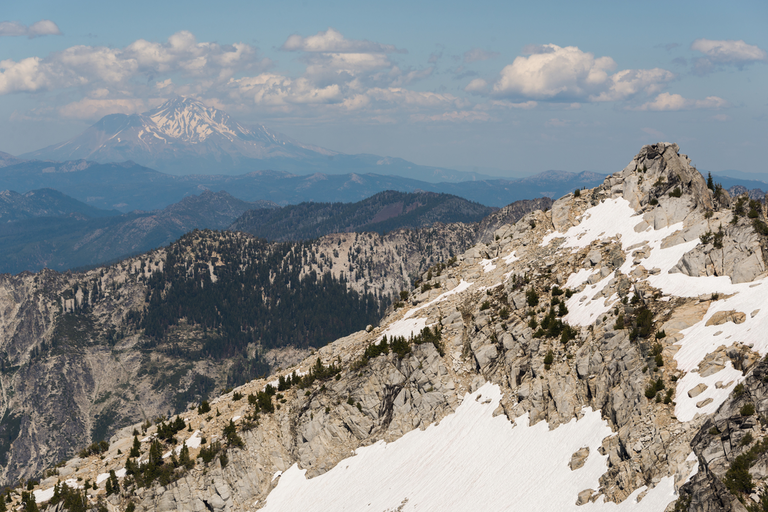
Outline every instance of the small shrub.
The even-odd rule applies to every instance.
[[[760,220],[759,219],[755,219],[754,221],[753,219],[753,227],[755,231],[759,234],[763,236],[768,236],[768,225]]]
[[[751,432],[747,432],[740,442],[740,446],[747,446],[753,442],[754,440],[753,436]]]
[[[652,198],[649,200],[649,204],[652,206],[654,206],[658,205],[658,200],[656,198]]]
[[[663,379],[659,378],[658,380],[651,380],[649,384],[645,390],[645,395],[648,399],[652,399],[656,397],[659,392],[665,389],[665,385],[664,384]]]
[[[510,314],[509,310],[507,307],[503,307],[499,312],[499,316],[502,320],[506,320],[509,318]]]
[[[204,400],[205,401],[202,401],[197,410],[198,414],[203,414],[207,413],[211,411],[210,405],[208,401]]]
[[[718,435],[721,433],[717,426],[713,426],[713,427],[709,429],[708,433],[711,435]]]
[[[243,395],[241,393],[237,392],[236,391],[233,395],[233,401],[238,401],[243,398]]]
[[[554,360],[554,355],[552,350],[548,350],[544,358],[544,365],[546,370],[549,370]]]
[[[738,398],[739,397],[744,394],[745,390],[743,383],[738,383],[734,388],[733,392],[734,396]]]
[[[657,367],[661,367],[665,365],[664,364],[663,358],[661,354],[659,354],[655,356],[655,363]]]
[[[535,289],[531,288],[526,292],[526,297],[527,303],[529,307],[534,307],[538,304],[539,300],[539,297]]]
[[[581,193],[580,194],[580,189],[576,188],[578,189],[575,189],[574,193],[574,197],[580,197]]]
[[[203,460],[205,464],[209,464],[221,450],[221,445],[218,441],[213,443],[212,443],[207,447],[201,448],[199,455]]]
[[[232,420],[230,420],[229,424],[224,427],[223,434],[226,439],[228,444],[235,447],[243,448],[245,445],[241,437],[237,434],[236,426]]]
[[[656,332],[655,337],[657,340],[662,339],[666,337],[666,334],[664,330],[662,330]]]
[[[722,230],[722,226],[720,226],[718,232],[717,232],[713,235],[713,239],[712,242],[714,248],[720,249],[723,247],[724,231]]]
[[[682,192],[680,188],[681,187],[675,187],[673,191],[669,193],[670,197],[680,198],[682,196]]]
[[[620,314],[617,319],[615,323],[614,328],[616,330],[620,330],[625,328],[624,318],[623,314]]]
[[[754,414],[755,412],[755,407],[753,403],[749,402],[750,403],[745,403],[740,409],[739,411],[741,416],[750,416]]]
[[[484,311],[489,309],[490,307],[490,302],[486,300],[481,304],[480,311]]]

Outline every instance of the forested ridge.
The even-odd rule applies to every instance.
[[[436,222],[447,223],[461,222],[466,223],[478,222],[496,209],[452,195],[428,192],[404,193],[390,190],[381,192],[361,201],[353,203],[328,203],[308,202],[267,210],[248,210],[228,229],[245,232],[274,241],[303,240],[315,238],[332,233],[368,231],[382,234],[401,228],[419,228],[429,226]]]
[[[214,240],[197,239],[197,232],[182,238],[168,249],[163,270],[154,272],[147,282],[147,305],[138,323],[150,340],[149,345],[161,344],[169,328],[178,324],[181,319],[203,328],[207,335],[199,355],[203,357],[228,358],[243,352],[249,343],[256,343],[265,350],[289,345],[299,348],[320,347],[337,338],[376,322],[383,314],[386,305],[371,294],[348,290],[344,277],[334,278],[329,272],[305,271],[304,261],[314,261],[317,257],[308,243],[287,243],[271,244],[261,239],[220,237]]]

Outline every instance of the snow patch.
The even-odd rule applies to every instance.
[[[295,465],[283,473],[278,484],[267,498],[263,512],[290,510],[317,511],[401,510],[405,511],[426,510],[463,511],[469,510],[582,511],[661,511],[676,498],[673,477],[665,477],[638,502],[638,495],[647,489],[639,488],[620,504],[604,503],[602,498],[579,507],[575,505],[579,491],[599,488],[599,478],[607,469],[607,457],[598,453],[602,440],[613,433],[598,412],[585,408],[581,417],[550,431],[545,420],[530,427],[526,414],[512,424],[503,415],[492,417],[502,394],[498,386],[486,383],[476,393],[467,394],[456,412],[423,431],[417,429],[388,444],[382,441],[356,450],[355,455],[339,462],[335,468],[320,476],[307,480],[304,472]],[[567,466],[572,454],[582,447],[589,447],[590,455],[582,468],[572,472]]]
[[[597,297],[614,277],[614,273],[612,273],[602,280],[595,284],[587,286],[583,291],[573,295],[571,298],[566,300],[566,306],[569,313],[562,318],[568,325],[588,326],[595,322],[600,316],[608,312],[618,299],[618,295],[614,293],[609,298],[601,297]]]
[[[596,270],[588,269],[584,268],[579,270],[579,271],[571,274],[563,287],[573,289],[577,288],[588,281],[590,277],[600,270]]]
[[[491,259],[485,259],[481,260],[479,264],[483,267],[483,269],[484,273],[488,273],[497,268],[493,261],[499,258],[493,258]]]
[[[428,303],[418,307],[410,310],[404,315],[403,319],[407,319],[417,312],[439,302],[444,300],[452,295],[460,293],[466,290],[474,284],[466,281],[462,279],[458,285],[453,289],[442,294]]]
[[[402,319],[393,323],[384,331],[380,337],[381,338],[385,335],[389,338],[402,336],[407,339],[412,335],[417,334],[423,330],[426,326],[427,318],[417,318],[415,319]]]
[[[503,258],[503,261],[508,265],[520,259],[516,254],[516,251],[513,251],[511,254]]]

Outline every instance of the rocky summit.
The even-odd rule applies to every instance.
[[[77,499],[113,510],[377,510],[621,510],[678,511],[765,510],[768,505],[768,367],[762,358],[768,353],[765,257],[768,241],[765,204],[745,196],[731,197],[720,185],[706,181],[674,143],[645,146],[629,164],[592,190],[578,190],[555,201],[550,210],[530,212],[514,224],[501,225],[485,242],[429,268],[380,323],[330,343],[302,360],[172,416],[137,423],[44,472],[41,479],[11,492],[12,506],[35,499],[41,508],[61,510]]]

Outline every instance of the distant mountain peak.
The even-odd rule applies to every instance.
[[[253,138],[253,133],[249,130],[233,120],[227,113],[206,105],[198,100],[186,97],[178,97],[167,101],[158,107],[140,115],[147,120],[152,122],[156,131],[168,137],[190,144],[202,142],[212,135],[216,134],[232,140],[236,138],[247,139]]]

